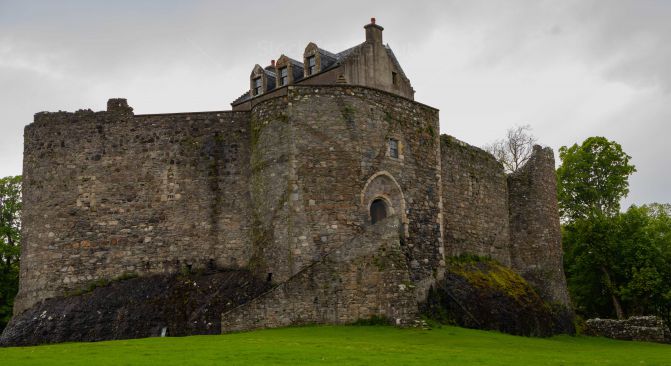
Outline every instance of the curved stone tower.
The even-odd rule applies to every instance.
[[[260,319],[258,314],[271,311],[286,324],[292,324],[298,307],[313,317],[301,316],[300,322],[349,322],[363,317],[392,315],[382,299],[410,296],[412,307],[401,310],[400,301],[394,308],[399,322],[405,323],[415,317],[416,305],[443,265],[440,219],[440,174],[438,116],[434,109],[392,94],[364,87],[327,85],[323,86],[289,86],[286,95],[266,100],[251,109],[251,191],[254,219],[252,243],[253,255],[250,264],[261,275],[280,283],[287,282],[269,295],[224,316],[225,329],[242,329],[246,323],[273,326]],[[374,254],[379,242],[371,232],[373,225],[371,208],[376,201],[383,202],[384,215],[392,218],[396,245],[390,253],[396,251],[399,261],[394,268],[378,268],[369,274],[365,286],[361,279],[366,268],[379,267],[380,253]],[[313,287],[303,283],[306,268],[315,276],[315,268],[328,267],[332,258],[355,247],[371,249],[357,259],[359,266],[347,269],[330,270],[332,279],[322,284],[326,291],[316,296]],[[407,284],[414,283],[418,286],[404,286],[387,282],[391,269],[403,271]],[[285,286],[292,286],[291,306],[276,298]],[[338,317],[325,311],[341,303]],[[349,276],[361,278],[347,286],[340,286]],[[360,291],[369,292],[367,296],[347,296]],[[390,141],[394,144],[398,151],[390,151]],[[309,312],[320,302],[319,310]],[[351,299],[343,304],[342,297]]]
[[[553,150],[536,145],[528,162],[516,172],[508,176],[511,250],[512,267],[536,288],[544,299],[564,305],[570,305],[563,265],[563,256],[557,197],[557,186]]]

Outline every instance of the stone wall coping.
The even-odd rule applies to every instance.
[[[342,85],[325,84],[321,85],[317,84],[315,85],[289,85],[282,87],[289,90],[298,89],[312,89],[319,88],[342,89],[366,89],[385,94],[397,98],[402,99],[417,105],[439,112],[439,109],[400,95],[396,94],[380,89],[366,86],[346,84]],[[132,117],[172,116],[221,113],[230,114],[240,114],[249,113],[249,111],[217,110],[213,111],[176,112],[172,113],[158,113],[136,114]],[[73,116],[81,114],[105,114],[111,112],[103,111],[93,111],[89,109],[84,109],[74,112],[62,111],[52,112],[46,111],[35,113],[35,121],[41,120],[45,117],[50,116],[62,115]],[[269,101],[278,98],[284,97],[284,95],[277,95],[262,101],[252,107],[252,109]]]
[[[93,111],[89,109],[81,109],[74,112],[64,111],[50,112],[46,111],[35,113],[33,122],[26,124],[26,127],[36,124],[47,123],[71,123],[67,119],[84,116],[107,116],[116,112],[100,111]],[[235,115],[249,114],[249,111],[242,111],[222,110],[220,111],[208,111],[186,112],[162,113],[129,115],[129,119],[144,119],[150,117],[160,117],[202,115],[212,115],[216,114]],[[72,122],[76,123],[77,121]]]
[[[217,113],[234,114],[243,114],[250,113],[247,111],[240,111],[224,110],[219,111],[209,111],[187,112],[162,113],[139,114],[136,114],[135,117],[141,117],[164,116],[169,116],[173,115],[177,116],[181,115],[204,114],[213,114]]]

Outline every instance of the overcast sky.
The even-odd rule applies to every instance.
[[[296,1],[292,2],[194,1],[62,1],[0,0],[0,176],[21,174],[23,130],[36,112],[85,109],[104,110],[108,97],[126,97],[137,114],[231,109],[229,103],[247,89],[249,73],[256,62],[265,66],[284,53],[298,60],[309,41],[335,53],[364,41],[364,26],[373,15],[384,28],[384,41],[392,47],[416,91],[416,100],[440,109],[441,130],[478,147],[503,136],[510,126],[530,124],[540,143],[556,149],[597,135],[616,140],[632,158],[638,170],[630,179],[631,192],[623,205],[671,201],[671,174],[669,152],[671,133],[671,1],[658,0],[448,1]]]

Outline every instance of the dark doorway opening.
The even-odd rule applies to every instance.
[[[372,203],[370,207],[370,211],[371,223],[374,224],[383,219],[387,217],[387,205],[384,200],[380,199],[375,199]]]

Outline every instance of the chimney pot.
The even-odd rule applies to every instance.
[[[272,61],[271,59],[271,64],[274,68],[275,65],[275,62],[277,62],[273,59]]]
[[[384,28],[376,24],[376,17],[371,17],[371,22],[363,27],[366,31],[366,42],[372,44],[376,44],[378,45],[382,44],[382,32]]]

